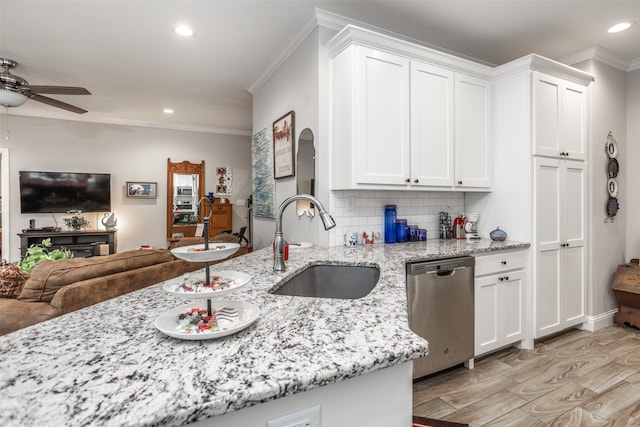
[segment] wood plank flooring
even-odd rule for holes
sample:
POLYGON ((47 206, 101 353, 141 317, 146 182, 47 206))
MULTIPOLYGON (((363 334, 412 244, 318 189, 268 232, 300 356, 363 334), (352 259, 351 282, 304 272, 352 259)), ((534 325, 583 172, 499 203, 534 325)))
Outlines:
POLYGON ((495 426, 640 426, 640 330, 612 326, 595 332, 572 330, 536 344, 533 350, 506 349, 475 361, 475 369, 458 368, 415 383, 413 396, 413 411, 414 415, 462 423, 468 423, 470 427, 495 426))

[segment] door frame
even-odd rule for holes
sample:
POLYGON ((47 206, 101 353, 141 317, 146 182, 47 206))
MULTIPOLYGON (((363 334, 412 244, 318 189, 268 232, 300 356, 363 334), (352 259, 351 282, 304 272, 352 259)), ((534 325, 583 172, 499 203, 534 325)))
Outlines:
POLYGON ((2 201, 0 214, 2 219, 1 225, 2 231, 2 260, 9 260, 10 250, 10 235, 9 194, 10 185, 9 180, 9 148, 0 148, 0 171, 1 177, 0 196, 2 201))

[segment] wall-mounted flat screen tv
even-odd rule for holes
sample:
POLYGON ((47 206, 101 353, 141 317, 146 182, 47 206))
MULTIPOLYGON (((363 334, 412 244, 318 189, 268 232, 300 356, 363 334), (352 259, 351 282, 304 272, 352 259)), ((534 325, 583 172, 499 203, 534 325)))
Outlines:
POLYGON ((71 211, 96 212, 111 212, 110 174, 98 173, 43 172, 37 171, 20 171, 20 191, 21 213, 65 213, 71 211))

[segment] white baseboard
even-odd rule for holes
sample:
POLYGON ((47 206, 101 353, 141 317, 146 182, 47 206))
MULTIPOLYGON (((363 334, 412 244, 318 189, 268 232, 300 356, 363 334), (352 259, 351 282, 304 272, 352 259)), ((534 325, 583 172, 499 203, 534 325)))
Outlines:
POLYGON ((618 310, 617 308, 604 313, 593 316, 587 316, 587 318, 580 328, 586 330, 593 332, 606 327, 614 325, 613 319, 618 310))

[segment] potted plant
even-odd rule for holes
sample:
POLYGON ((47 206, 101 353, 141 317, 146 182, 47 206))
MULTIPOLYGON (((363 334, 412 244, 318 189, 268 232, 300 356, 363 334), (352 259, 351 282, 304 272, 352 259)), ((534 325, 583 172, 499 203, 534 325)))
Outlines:
POLYGON ((44 239, 41 244, 33 244, 27 249, 25 254, 17 264, 20 269, 29 274, 38 261, 39 262, 43 260, 51 260, 68 259, 73 256, 72 252, 64 248, 49 250, 52 245, 51 239, 44 239))
POLYGON ((74 212, 70 218, 64 218, 64 221, 67 227, 73 230, 79 230, 87 228, 89 225, 89 221, 84 218, 80 212, 74 212))

